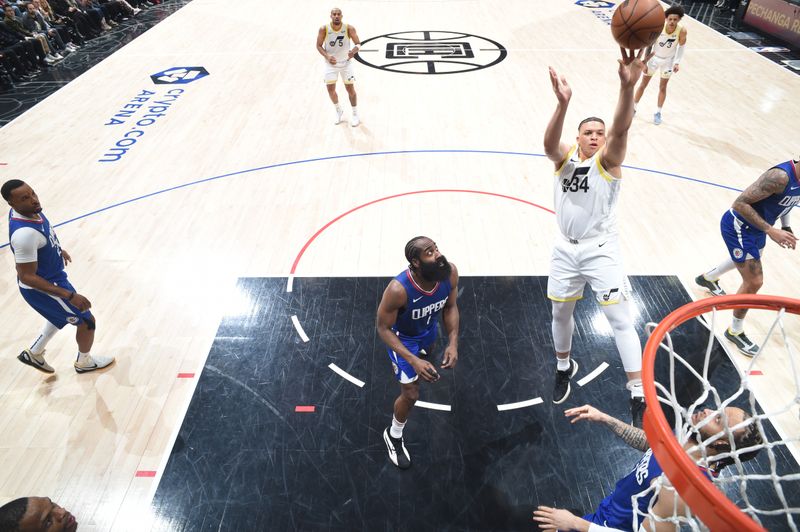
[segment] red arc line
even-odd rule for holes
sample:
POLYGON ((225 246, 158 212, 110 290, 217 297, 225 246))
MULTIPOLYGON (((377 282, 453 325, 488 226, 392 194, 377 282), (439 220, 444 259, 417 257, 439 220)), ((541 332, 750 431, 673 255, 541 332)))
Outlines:
POLYGON ((353 208, 341 214, 330 221, 323 226, 309 238, 296 257, 289 274, 295 274, 298 264, 306 251, 318 236, 332 225, 350 214, 368 206, 389 200, 412 195, 431 193, 466 193, 477 194, 501 198, 519 202, 545 211, 554 214, 553 210, 523 199, 507 195, 484 191, 460 189, 434 189, 430 190, 424 190, 407 192, 384 197, 363 204, 353 208))

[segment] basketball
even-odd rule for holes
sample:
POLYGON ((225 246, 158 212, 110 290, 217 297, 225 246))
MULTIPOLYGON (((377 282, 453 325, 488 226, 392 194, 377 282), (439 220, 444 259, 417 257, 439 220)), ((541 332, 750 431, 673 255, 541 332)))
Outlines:
POLYGON ((658 38, 665 24, 665 14, 663 8, 658 0, 624 0, 613 13, 611 25, 612 35, 619 45, 626 49, 635 50, 645 48, 653 44, 658 38))

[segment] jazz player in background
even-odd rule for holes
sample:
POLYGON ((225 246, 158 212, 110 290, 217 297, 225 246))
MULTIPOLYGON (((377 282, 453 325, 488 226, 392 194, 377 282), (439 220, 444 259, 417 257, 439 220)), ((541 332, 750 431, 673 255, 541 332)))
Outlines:
POLYGON ((576 145, 561 142, 563 125, 572 93, 567 81, 550 68, 550 78, 558 103, 544 135, 545 154, 555 165, 555 210, 559 232, 554 246, 548 281, 548 296, 552 301, 552 330, 557 360, 557 367, 553 398, 555 405, 564 402, 570 394, 570 379, 578 372, 578 364, 570 358, 572 337, 575 325, 573 315, 577 300, 582 298, 585 285, 589 283, 613 330, 616 344, 628 379, 627 388, 630 392, 632 423, 640 428, 644 409, 644 395, 641 381, 642 351, 640 339, 633 326, 633 319, 629 308, 630 286, 623 267, 616 220, 616 208, 621 182, 621 166, 626 155, 628 133, 633 117, 633 90, 645 67, 644 49, 636 54, 621 49, 618 71, 620 86, 618 101, 612 125, 607 132, 603 121, 595 117, 587 118, 579 124, 576 145))
POLYGON ((662 110, 666 97, 668 83, 673 73, 677 73, 680 69, 679 65, 683 56, 687 39, 687 29, 679 24, 684 15, 684 9, 679 6, 672 6, 665 10, 665 25, 658 39, 653 47, 654 55, 647 63, 647 71, 644 75, 634 97, 634 108, 640 100, 653 75, 660 72, 660 79, 657 110, 654 116, 654 124, 659 125, 662 121, 662 110))
POLYGON ((103 368, 114 362, 114 357, 91 356, 90 351, 94 340, 96 321, 90 310, 91 304, 86 297, 78 293, 68 280, 65 267, 72 259, 62 247, 50 223, 44 215, 37 195, 29 185, 18 179, 13 179, 4 183, 1 188, 2 196, 12 208, 9 214, 9 241, 15 260, 19 289, 26 302, 46 320, 41 333, 29 348, 22 351, 18 357, 21 362, 45 373, 53 373, 54 369, 44 359, 45 347, 55 334, 68 323, 76 326, 78 353, 74 366, 77 373, 84 373, 103 368))
MULTIPOLYGON (((800 203, 800 157, 796 160, 783 162, 767 170, 736 199, 732 207, 722 217, 720 227, 722 235, 730 256, 714 268, 697 277, 694 281, 714 295, 724 295, 725 291, 719 285, 718 280, 722 275, 735 268, 739 271, 743 281, 736 293, 756 294, 763 284, 763 273, 761 258, 768 236, 783 248, 795 249, 797 240, 790 226, 790 214, 793 208, 800 203), (781 230, 772 226, 781 219, 781 230)), ((744 334, 743 323, 747 309, 735 309, 731 326, 725 331, 725 337, 735 345, 742 354, 752 357, 758 353, 759 347, 744 334)))
POLYGON ((427 237, 419 236, 409 241, 405 248, 405 256, 409 263, 408 268, 393 279, 384 291, 377 313, 377 331, 381 340, 388 346, 388 352, 396 378, 400 384, 401 393, 395 402, 392 423, 383 433, 390 459, 398 468, 405 469, 411 466, 410 456, 404 445, 403 432, 409 413, 419 397, 419 376, 429 382, 436 382, 441 377, 433 365, 419 357, 428 355, 436 338, 439 313, 443 315, 444 326, 449 341, 445 349, 441 368, 446 369, 455 367, 458 357, 459 312, 457 307, 458 273, 456 266, 448 261, 439 251, 436 243, 427 237))
POLYGON ((339 103, 336 87, 337 79, 341 75, 352 109, 351 126, 358 126, 360 122, 357 109, 357 97, 354 85, 355 79, 352 59, 360 49, 360 40, 353 26, 342 23, 342 10, 335 7, 330 12, 331 23, 320 27, 316 44, 317 50, 326 60, 324 78, 329 96, 335 106, 336 114, 335 124, 339 124, 342 118, 343 110, 339 103), (354 46, 350 47, 351 40, 354 46))

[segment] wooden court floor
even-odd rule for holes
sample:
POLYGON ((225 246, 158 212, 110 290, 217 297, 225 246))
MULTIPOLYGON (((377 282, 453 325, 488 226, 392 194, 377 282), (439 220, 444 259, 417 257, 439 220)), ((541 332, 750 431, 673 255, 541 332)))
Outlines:
MULTIPOLYGON (((45 211, 74 260, 68 271, 73 284, 92 300, 99 326, 94 352, 117 356, 116 366, 104 373, 77 376, 71 368, 75 342, 65 330, 48 345, 48 360, 58 372, 48 379, 15 361, 15 357, 38 333, 41 319, 24 304, 17 290, 11 253, 4 247, 6 275, 0 277, 0 317, 5 324, 0 341, 0 501, 28 494, 48 495, 76 514, 82 530, 143 530, 152 524, 149 504, 222 317, 242 308, 234 288, 239 277, 392 276, 404 267, 403 246, 415 234, 431 235, 464 276, 546 275, 553 237, 551 164, 543 157, 542 135, 555 104, 547 74, 549 64, 565 75, 573 89, 565 136, 588 114, 611 119, 617 95, 616 49, 606 22, 609 13, 567 0, 517 1, 352 1, 339 5, 363 41, 404 32, 451 32, 489 40, 508 51, 503 61, 474 71, 442 75, 402 73, 355 64, 361 126, 333 125, 334 112, 322 82, 322 60, 313 47, 318 28, 328 20, 329 3, 247 0, 195 0, 0 130, 0 178, 23 178, 38 191, 45 211), (155 84, 152 77, 176 67, 202 67, 208 74, 183 84, 155 84)), ((797 123, 800 112, 800 80, 789 72, 687 17, 688 46, 680 73, 671 80, 662 125, 654 126, 655 85, 645 94, 631 130, 618 217, 625 260, 630 275, 677 275, 695 298, 706 296, 692 284, 695 276, 719 262, 726 252, 719 235, 719 219, 740 191, 771 165, 799 155, 797 123)), ((763 293, 800 297, 796 285, 799 254, 767 244, 763 293)), ((764 379, 752 382, 762 404, 780 403, 796 392, 785 353, 758 363, 764 379)), ((747 319, 748 335, 762 338, 771 321, 758 313, 747 319)), ((799 432, 796 407, 779 424, 787 435, 799 432)), ((721 280, 729 293, 739 285, 734 272, 721 280)), ((338 87, 346 118, 350 112, 342 86, 338 87)), ((489 45, 475 61, 492 56, 489 45)), ((790 337, 799 346, 796 326, 790 337)))

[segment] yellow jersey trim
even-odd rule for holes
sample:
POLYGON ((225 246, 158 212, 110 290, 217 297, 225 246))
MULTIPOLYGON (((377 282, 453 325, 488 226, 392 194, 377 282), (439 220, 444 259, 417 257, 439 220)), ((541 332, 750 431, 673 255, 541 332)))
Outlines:
POLYGON ((571 158, 577 147, 577 145, 573 145, 570 149, 565 159, 561 165, 555 172, 557 176, 561 171, 564 168, 571 158))
POLYGON ((583 298, 582 294, 580 295, 568 298, 559 298, 548 294, 548 299, 558 302, 566 302, 575 301, 579 300, 583 298))
POLYGON ((602 177, 608 182, 613 182, 613 181, 622 178, 616 178, 608 173, 604 168, 601 161, 601 156, 597 154, 597 167, 602 177))

